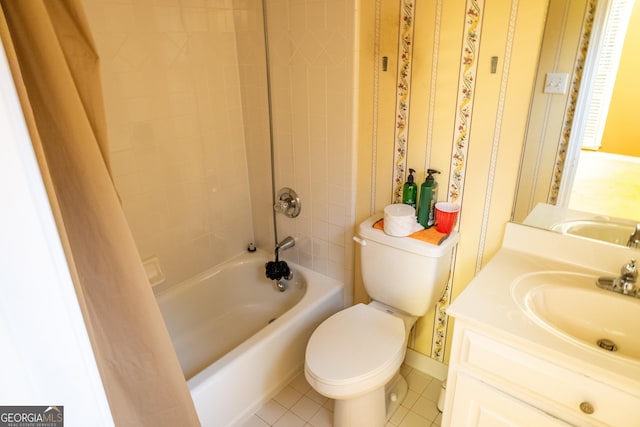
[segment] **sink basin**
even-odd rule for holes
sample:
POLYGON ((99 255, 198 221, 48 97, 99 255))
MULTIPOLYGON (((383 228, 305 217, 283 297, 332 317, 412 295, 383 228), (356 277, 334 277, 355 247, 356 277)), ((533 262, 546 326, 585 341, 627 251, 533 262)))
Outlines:
POLYGON ((561 232, 564 234, 570 234, 621 245, 626 245, 629 237, 635 229, 635 224, 620 221, 601 219, 584 219, 582 220, 569 220, 558 223, 551 227, 552 230, 561 232))
POLYGON ((640 329, 637 322, 640 317, 640 299, 635 298, 596 288, 596 276, 577 273, 559 272, 539 272, 522 276, 512 284, 511 295, 518 305, 534 322, 553 333, 576 344, 640 364, 640 329))

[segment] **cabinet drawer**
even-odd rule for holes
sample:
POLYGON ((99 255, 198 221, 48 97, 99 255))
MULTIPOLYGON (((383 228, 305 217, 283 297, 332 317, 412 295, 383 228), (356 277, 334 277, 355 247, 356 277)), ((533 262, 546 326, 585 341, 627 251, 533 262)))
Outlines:
POLYGON ((623 426, 640 425, 640 398, 632 395, 582 374, 557 366, 550 362, 514 348, 499 341, 491 339, 464 328, 462 332, 459 360, 460 368, 467 370, 521 399, 532 403, 542 410, 577 424, 623 426), (592 409, 592 413, 588 414, 583 411, 589 412, 586 404, 592 409))

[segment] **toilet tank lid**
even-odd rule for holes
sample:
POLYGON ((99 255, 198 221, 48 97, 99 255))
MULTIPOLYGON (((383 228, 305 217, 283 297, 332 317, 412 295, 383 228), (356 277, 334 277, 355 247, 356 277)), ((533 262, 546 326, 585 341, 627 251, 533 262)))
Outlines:
POLYGON ((376 222, 383 218, 383 213, 377 213, 363 221, 359 226, 359 234, 361 238, 370 240, 420 255, 432 257, 439 257, 450 252, 452 248, 456 245, 459 239, 459 233, 456 231, 452 231, 447 239, 446 239, 439 245, 429 243, 409 237, 397 237, 389 235, 380 230, 373 227, 376 222))

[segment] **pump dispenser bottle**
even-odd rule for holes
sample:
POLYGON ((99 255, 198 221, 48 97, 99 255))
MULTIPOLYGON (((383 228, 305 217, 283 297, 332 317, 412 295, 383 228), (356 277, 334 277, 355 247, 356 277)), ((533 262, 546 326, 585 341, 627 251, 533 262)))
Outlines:
POLYGON ((416 206, 418 191, 417 184, 415 184, 414 179, 413 173, 415 173, 415 170, 410 168, 409 171, 409 175, 403 187, 402 203, 412 206, 414 209, 416 206))
POLYGON ((428 174, 424 182, 421 186, 420 193, 420 197, 418 211, 418 223, 427 229, 435 224, 435 204, 437 201, 437 187, 438 185, 433 176, 434 173, 441 173, 437 170, 433 169, 427 169, 428 174))

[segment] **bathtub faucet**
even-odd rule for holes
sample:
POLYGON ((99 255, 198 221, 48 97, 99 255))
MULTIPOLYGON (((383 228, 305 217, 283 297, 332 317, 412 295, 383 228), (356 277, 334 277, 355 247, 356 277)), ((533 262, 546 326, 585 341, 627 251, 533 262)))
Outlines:
POLYGON ((292 236, 288 236, 275 246, 275 256, 278 261, 280 249, 281 250, 285 250, 295 246, 295 240, 292 236))
POLYGON ((293 277, 293 274, 286 262, 279 260, 280 251, 288 249, 295 245, 295 238, 288 236, 275 246, 275 261, 270 261, 265 264, 266 277, 272 280, 280 281, 282 278, 289 280, 293 277))

